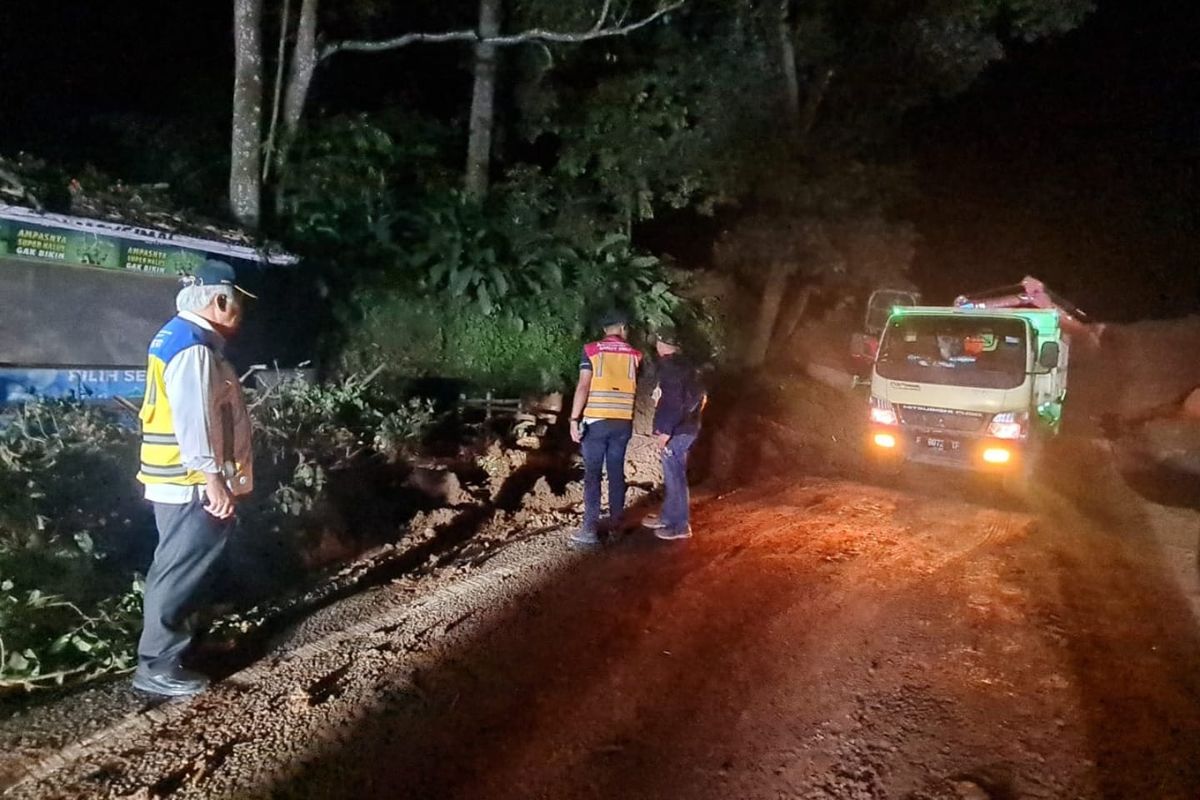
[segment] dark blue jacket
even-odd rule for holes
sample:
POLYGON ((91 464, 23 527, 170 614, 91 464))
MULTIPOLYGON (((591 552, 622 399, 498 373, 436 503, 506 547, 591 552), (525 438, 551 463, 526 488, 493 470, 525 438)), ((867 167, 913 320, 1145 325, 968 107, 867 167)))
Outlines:
POLYGON ((653 428, 654 433, 672 435, 699 432, 701 415, 705 397, 705 392, 696 368, 682 355, 676 354, 659 359, 657 373, 658 381, 657 400, 653 428))

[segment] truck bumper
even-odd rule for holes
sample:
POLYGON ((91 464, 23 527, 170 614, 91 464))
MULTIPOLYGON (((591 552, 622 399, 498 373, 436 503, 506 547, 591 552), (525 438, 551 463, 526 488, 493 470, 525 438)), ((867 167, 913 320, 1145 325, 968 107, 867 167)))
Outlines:
POLYGON ((1014 440, 975 436, 899 426, 882 426, 874 425, 869 427, 867 447, 874 458, 897 464, 909 461, 962 469, 1004 474, 1021 470, 1028 455, 1028 439, 1014 440))

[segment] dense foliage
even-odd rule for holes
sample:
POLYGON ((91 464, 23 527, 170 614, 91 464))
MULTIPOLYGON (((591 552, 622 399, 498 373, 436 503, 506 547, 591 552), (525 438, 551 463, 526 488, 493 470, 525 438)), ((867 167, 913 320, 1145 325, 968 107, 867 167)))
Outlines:
MULTIPOLYGON (((409 56, 406 102, 382 98, 380 108, 362 116, 313 115, 296 141, 278 188, 280 219, 296 248, 325 263, 326 281, 339 312, 343 364, 379 357, 399 368, 516 389, 549 388, 569 377, 572 354, 602 306, 619 303, 631 308, 644 328, 697 317, 674 270, 640 246, 638 233, 648 224, 676 225, 671 237, 709 242, 711 254, 682 266, 729 272, 746 291, 764 294, 756 319, 769 340, 783 338, 794 326, 781 311, 809 290, 847 292, 901 280, 912 258, 914 233, 894 211, 914 186, 896 137, 907 111, 963 90, 1012 43, 1060 33, 1076 26, 1090 8, 1088 0, 956 0, 945 2, 692 0, 635 34, 578 45, 567 43, 503 49, 490 193, 481 198, 461 191, 466 92, 456 102, 428 95, 419 59, 409 56)), ((504 3, 508 29, 587 30, 602 4, 509 0, 504 3)), ((390 34, 422 17, 420 7, 399 15, 369 3, 323 19, 324 25, 365 38, 390 34)), ((449 25, 468 9, 448 6, 428 13, 429 25, 449 25)), ((658 6, 633 3, 631 19, 658 6)))
MULTIPOLYGON (((154 525, 135 479, 138 439, 131 425, 91 406, 46 402, 24 406, 0 433, 0 676, 0 691, 86 679, 133 668, 135 639, 141 627, 141 574, 148 565, 155 540, 154 525)), ((240 524, 255 535, 238 539, 243 570, 249 570, 257 591, 285 587, 303 576, 286 572, 292 564, 301 564, 308 545, 306 518, 331 502, 328 477, 336 471, 368 470, 408 458, 436 420, 430 403, 417 397, 401 402, 375 390, 367 377, 352 376, 343 382, 321 387, 286 381, 254 398, 252 412, 256 433, 256 495, 239 509, 240 524)))

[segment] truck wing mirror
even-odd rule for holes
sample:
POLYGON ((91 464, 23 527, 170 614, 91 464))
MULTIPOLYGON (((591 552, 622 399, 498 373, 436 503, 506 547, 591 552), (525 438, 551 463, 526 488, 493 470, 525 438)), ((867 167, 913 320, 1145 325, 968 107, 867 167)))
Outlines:
POLYGON ((1049 341, 1043 343, 1040 348, 1038 359, 1038 366, 1048 371, 1054 369, 1058 366, 1060 355, 1060 344, 1056 341, 1049 341))

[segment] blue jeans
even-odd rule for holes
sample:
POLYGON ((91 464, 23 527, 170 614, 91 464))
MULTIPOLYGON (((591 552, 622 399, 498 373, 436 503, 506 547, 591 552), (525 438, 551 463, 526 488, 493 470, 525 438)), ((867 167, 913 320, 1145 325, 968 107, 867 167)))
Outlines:
POLYGON ((687 456, 698 435, 693 433, 683 433, 672 436, 662 454, 662 463, 664 479, 664 498, 661 516, 664 529, 670 531, 681 531, 689 525, 689 494, 687 478, 687 456))
POLYGON ((624 468, 627 447, 632 435, 632 422, 628 420, 599 420, 585 425, 581 446, 585 469, 584 480, 584 517, 582 530, 595 532, 599 523, 601 500, 601 484, 603 472, 607 469, 609 484, 608 498, 610 518, 614 525, 619 524, 624 510, 626 490, 624 468))

